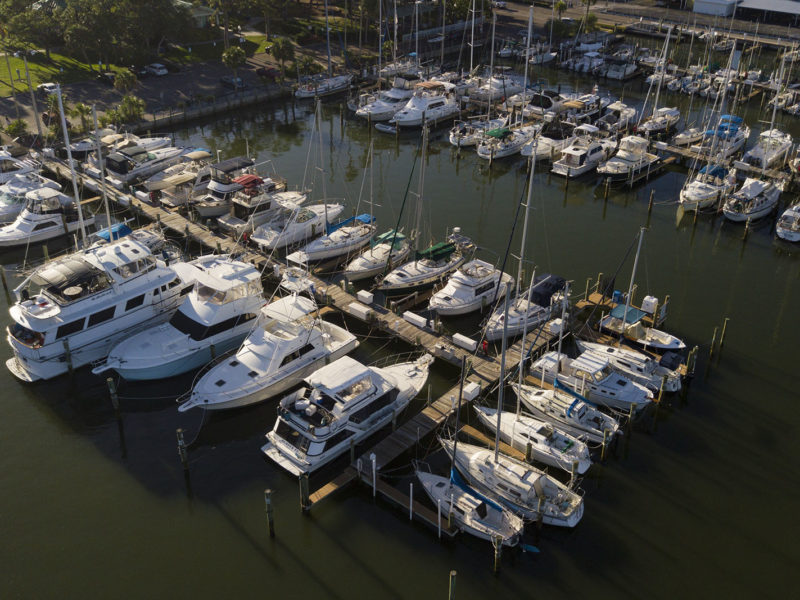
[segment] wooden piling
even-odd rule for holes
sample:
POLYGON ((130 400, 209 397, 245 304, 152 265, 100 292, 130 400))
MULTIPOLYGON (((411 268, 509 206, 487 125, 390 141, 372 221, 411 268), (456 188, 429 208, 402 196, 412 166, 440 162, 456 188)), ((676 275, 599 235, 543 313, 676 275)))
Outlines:
POLYGON ((270 538, 275 538, 274 518, 272 500, 271 501, 272 489, 265 489, 264 493, 265 505, 267 516, 269 534, 270 538))
POLYGON ((182 466, 185 472, 189 470, 188 454, 184 437, 184 432, 182 428, 178 428, 176 431, 177 447, 182 466))
POLYGON ((1 279, 4 290, 8 306, 10 306, 12 303, 10 292, 7 281, 5 266, 0 265, 0 281, 1 279))
POLYGON ((449 583, 448 600, 455 600, 455 594, 457 570, 451 570, 449 574, 449 583))
POLYGON ((709 353, 709 360, 713 357, 715 344, 718 331, 718 327, 715 327, 713 332, 709 353))
POLYGON ((414 488, 413 483, 412 481, 409 485, 409 521, 413 520, 414 509, 413 508, 413 494, 414 488))
POLYGON ((725 317, 723 323, 722 329, 719 342, 719 347, 720 351, 723 345, 726 332, 726 330, 729 319, 728 317, 725 317))
POLYGON ((42 248, 45 262, 49 262, 50 260, 48 247, 45 243, 42 248))
POLYGON ((531 461, 532 463, 532 443, 528 442, 526 446, 525 457, 526 462, 530 463, 531 461))
POLYGON ((494 557, 493 572, 498 573, 500 569, 501 560, 502 544, 502 536, 496 535, 493 540, 494 552, 494 557))
POLYGON ((62 343, 64 348, 65 358, 70 378, 72 378, 74 374, 73 364, 72 360, 71 351, 69 345, 68 338, 64 338, 62 343))
POLYGON ((651 189, 649 198, 648 211, 648 217, 649 217, 652 211, 653 206, 654 202, 654 196, 655 190, 651 189))
POLYGON ((600 456, 601 463, 605 462, 607 450, 608 442, 608 429, 603 429, 603 439, 601 447, 601 458, 600 456))
POLYGON ((120 417, 120 410, 119 401, 118 397, 115 383, 112 377, 108 377, 106 380, 112 405, 114 409, 117 419, 121 418, 120 417))
POLYGON ((751 220, 749 217, 746 222, 742 238, 744 242, 747 238, 749 233, 750 228, 751 220))
POLYGON ((636 403, 631 403, 628 418, 626 425, 627 431, 628 436, 630 436, 632 429, 632 425, 636 407, 636 403))
POLYGON ((603 198, 605 202, 608 200, 610 185, 610 178, 606 178, 605 180, 604 189, 604 194, 603 198))
POLYGON ((372 490, 373 500, 376 496, 376 453, 371 453, 369 457, 371 462, 372 478, 372 490))
POLYGON ((304 513, 308 513, 311 505, 310 501, 309 492, 309 478, 308 473, 302 473, 299 478, 299 484, 301 499, 301 511, 304 513))

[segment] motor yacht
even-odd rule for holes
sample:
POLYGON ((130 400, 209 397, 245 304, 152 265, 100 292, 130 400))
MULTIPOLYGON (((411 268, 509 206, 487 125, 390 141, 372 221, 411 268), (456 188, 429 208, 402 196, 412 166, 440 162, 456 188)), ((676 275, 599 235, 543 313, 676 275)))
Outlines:
POLYGON ((435 311, 442 316, 453 316, 466 314, 482 309, 503 298, 513 285, 513 277, 501 271, 485 261, 474 259, 461 266, 448 280, 446 285, 432 296, 429 302, 429 309, 435 311))
POLYGON ((18 175, 22 175, 28 173, 36 172, 40 169, 41 165, 32 158, 28 157, 20 158, 13 157, 7 150, 0 149, 0 185, 7 183, 13 178, 18 175))
POLYGON ((12 223, 27 204, 26 193, 45 188, 49 188, 60 191, 62 187, 59 183, 33 172, 13 176, 0 186, 0 224, 12 223))
POLYGON ((249 157, 234 157, 210 166, 211 176, 207 186, 207 193, 193 199, 193 208, 201 218, 219 217, 229 212, 233 195, 237 192, 242 191, 253 194, 264 182, 262 178, 251 172, 255 161, 249 157))
MULTIPOLYGON (((122 191, 126 186, 145 179, 158 172, 180 161, 182 156, 192 151, 192 149, 171 147, 167 147, 150 150, 146 150, 139 146, 134 146, 121 150, 116 150, 103 157, 104 167, 104 174, 99 167, 84 163, 83 168, 84 172, 98 182, 102 181, 122 191)), ((87 186, 97 189, 98 183, 87 184, 87 186)))
POLYGON ((337 94, 345 91, 349 89, 353 79, 353 75, 348 74, 329 77, 316 77, 298 87, 295 93, 295 97, 299 99, 306 99, 327 96, 337 94))
POLYGON ((389 120, 406 105, 413 94, 415 81, 397 76, 393 79, 392 87, 387 90, 380 91, 376 94, 363 94, 359 100, 358 106, 354 107, 356 116, 371 122, 380 122, 389 120))
POLYGON ((419 127, 426 123, 434 125, 457 116, 460 112, 460 104, 452 92, 454 85, 447 82, 425 81, 416 84, 414 94, 404 107, 393 116, 387 123, 396 127, 419 127))
POLYGON ((637 127, 637 132, 646 137, 653 137, 671 132, 677 125, 681 117, 680 112, 677 108, 671 107, 660 107, 653 114, 642 122, 637 127))
MULTIPOLYGON (((0 248, 5 248, 42 242, 69 234, 80 229, 81 224, 77 207, 72 198, 51 187, 44 187, 26 193, 24 207, 12 223, 0 227, 0 248)), ((83 220, 84 226, 90 226, 94 224, 94 216, 86 213, 83 220)))
POLYGON ((776 230, 777 236, 781 239, 792 242, 796 242, 800 241, 800 204, 796 203, 785 210, 780 217, 776 225, 776 230))
MULTIPOLYGON (((764 170, 783 167, 787 161, 793 145, 793 140, 791 135, 774 128, 761 132, 755 145, 744 153, 741 162, 756 168, 764 170)), ((739 164, 734 163, 736 167, 739 164)))
POLYGON ((658 168, 661 159, 655 154, 648 152, 649 142, 646 138, 636 135, 624 136, 620 141, 618 149, 612 157, 598 166, 597 171, 601 176, 612 182, 633 182, 639 179, 642 174, 647 174, 658 168))
POLYGON ((551 172, 557 175, 561 175, 570 178, 578 177, 593 170, 602 162, 608 159, 616 147, 616 141, 605 138, 599 138, 599 129, 592 125, 585 124, 576 127, 574 131, 576 138, 570 145, 562 150, 560 159, 553 164, 551 172))
POLYGON ((231 210, 228 214, 218 217, 217 221, 220 231, 236 239, 251 234, 260 226, 273 220, 287 207, 292 208, 303 205, 307 199, 307 193, 295 191, 285 191, 285 181, 276 182, 273 178, 268 178, 259 186, 248 191, 235 192, 231 199, 231 210))
POLYGON ((588 352, 606 358, 614 371, 626 377, 632 381, 643 385, 655 393, 661 390, 668 392, 678 392, 681 388, 681 378, 679 373, 675 370, 662 365, 650 355, 624 346, 614 346, 581 340, 576 340, 576 344, 579 350, 584 353, 588 352))
POLYGON ((638 114, 635 108, 620 101, 615 101, 607 106, 603 115, 597 120, 595 124, 598 128, 611 134, 616 134, 626 131, 634 125, 638 114))

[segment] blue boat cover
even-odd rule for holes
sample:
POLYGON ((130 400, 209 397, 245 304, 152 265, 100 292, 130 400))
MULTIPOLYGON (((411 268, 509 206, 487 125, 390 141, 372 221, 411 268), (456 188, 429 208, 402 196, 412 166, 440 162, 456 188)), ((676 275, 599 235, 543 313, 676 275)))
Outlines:
POLYGON ((717 165, 708 164, 700 169, 699 173, 704 174, 708 174, 715 177, 724 178, 727 174, 727 169, 717 165))
POLYGON ((576 392, 572 389, 559 381, 557 376, 554 381, 554 388, 561 390, 576 398, 576 401, 571 404, 568 408, 566 413, 569 418, 572 410, 577 402, 580 401, 585 403, 590 406, 596 407, 596 405, 581 395, 576 392))
POLYGON ((125 223, 118 223, 111 226, 110 234, 108 228, 96 232, 96 235, 100 238, 106 241, 111 241, 112 237, 115 240, 128 235, 133 232, 125 223))
POLYGON ((618 305, 617 307, 613 308, 610 314, 613 317, 622 320, 625 315, 625 321, 630 324, 637 323, 649 314, 634 307, 629 307, 626 314, 624 305, 618 305))
POLYGON ((725 114, 727 115, 722 115, 720 118, 720 123, 725 122, 730 122, 740 124, 744 120, 740 117, 734 116, 735 115, 725 114))
POLYGON ((329 224, 327 228, 327 233, 329 234, 343 227, 354 223, 357 221, 368 225, 374 223, 376 219, 368 214, 362 214, 354 217, 350 217, 339 222, 335 224, 329 224))

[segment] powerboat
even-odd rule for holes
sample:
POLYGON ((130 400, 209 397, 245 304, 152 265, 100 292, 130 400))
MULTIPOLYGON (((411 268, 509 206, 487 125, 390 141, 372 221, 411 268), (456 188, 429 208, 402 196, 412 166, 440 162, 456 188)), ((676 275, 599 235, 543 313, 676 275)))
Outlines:
POLYGON ((236 192, 231 199, 232 205, 230 213, 216 218, 220 231, 227 234, 236 239, 251 234, 255 229, 277 217, 284 208, 302 206, 308 198, 306 193, 295 191, 285 191, 285 182, 276 183, 272 178, 268 178, 259 186, 249 193, 244 191, 236 192))
POLYGON ((585 124, 575 128, 574 132, 576 137, 570 146, 562 150, 560 159, 553 164, 551 171, 552 173, 570 178, 578 177, 593 170, 610 156, 616 145, 615 140, 598 138, 599 129, 593 125, 585 124))
POLYGON ((62 186, 58 183, 33 172, 15 175, 8 179, 4 184, 0 185, 0 224, 13 222, 26 205, 26 193, 45 188, 50 188, 60 191, 62 186))
POLYGON ((653 114, 642 122, 637 127, 637 132, 646 137, 652 137, 668 133, 675 129, 680 119, 680 112, 677 108, 671 107, 662 107, 655 110, 653 114))
POLYGON ((800 241, 800 204, 794 204, 785 210, 780 217, 776 225, 776 233, 779 238, 787 241, 794 242, 800 241))
POLYGON ((466 486, 455 483, 451 474, 451 479, 430 473, 417 470, 416 474, 423 488, 434 504, 440 505, 453 515, 455 523, 459 530, 481 539, 487 540, 493 543, 499 538, 502 545, 512 547, 518 544, 522 536, 524 527, 523 519, 466 486))
POLYGON ((326 219, 335 219, 343 212, 344 208, 343 204, 329 203, 304 207, 296 206, 285 206, 275 218, 261 225, 255 229, 250 239, 262 249, 271 251, 300 243, 305 243, 325 231, 326 219))
POLYGON ((447 82, 425 81, 417 84, 413 95, 406 105, 389 120, 388 124, 397 127, 419 127, 426 123, 433 124, 453 118, 460 113, 460 104, 452 92, 454 85, 447 82))
POLYGON ((208 186, 211 176, 209 160, 212 154, 204 150, 195 150, 184 155, 181 161, 155 174, 142 183, 142 189, 134 194, 141 200, 153 203, 159 201, 171 207, 182 205, 195 195, 203 192, 208 186), (162 199, 162 191, 171 189, 180 187, 184 194, 171 194, 165 203, 162 199), (176 197, 181 197, 182 201, 176 202, 176 197))
MULTIPOLYGON (((126 236, 118 241, 98 245, 46 263, 37 269, 14 290, 17 300, 9 311, 13 323, 8 327, 8 340, 15 355, 5 363, 15 376, 24 381, 50 379, 73 369, 104 359, 117 343, 148 327, 167 321, 193 287, 192 277, 197 270, 185 263, 177 262, 168 266, 151 252, 158 246, 139 237, 126 236)), ((152 233, 162 242, 164 238, 152 233)))
POLYGON ((774 128, 761 132, 755 145, 744 154, 742 158, 742 163, 764 170, 783 167, 789 158, 789 154, 793 145, 793 140, 791 135, 774 128))
POLYGON ((663 366, 648 354, 622 346, 613 346, 581 340, 576 340, 576 345, 582 353, 588 352, 606 358, 614 371, 626 377, 632 381, 643 385, 652 391, 657 392, 662 389, 667 392, 678 392, 681 388, 681 378, 678 372, 673 369, 663 366))
POLYGON ((490 316, 484 329, 484 338, 489 341, 501 340, 505 324, 506 336, 511 337, 521 334, 524 330, 533 331, 543 323, 551 319, 554 314, 560 313, 566 300, 563 292, 566 282, 563 278, 548 274, 542 274, 535 277, 531 289, 519 290, 514 300, 509 302, 507 324, 504 306, 499 305, 490 316))
POLYGON ((513 384, 513 388, 520 402, 536 417, 552 423, 563 431, 587 442, 597 444, 608 441, 615 435, 621 431, 618 421, 577 396, 561 389, 546 390, 535 386, 513 384))
POLYGON ((385 270, 391 270, 393 266, 402 263, 408 256, 410 252, 410 247, 405 235, 392 229, 376 237, 369 247, 347 264, 344 271, 344 276, 350 281, 361 280, 379 275, 385 270))
POLYGON ((197 270, 194 286, 168 322, 152 327, 126 338, 112 348, 107 358, 91 370, 96 375, 113 369, 126 380, 155 380, 175 376, 205 365, 216 357, 238 347, 250 331, 264 301, 259 271, 249 264, 219 255, 208 255, 189 262, 197 270))
POLYGON ((679 196, 680 205, 686 210, 696 210, 713 206, 733 192, 736 186, 736 169, 728 169, 712 163, 708 163, 699 170, 696 176, 681 189, 679 196))
POLYGON ((627 130, 632 127, 636 120, 638 112, 635 108, 620 101, 615 101, 607 106, 603 115, 597 120, 595 124, 598 128, 611 134, 619 133, 627 130))
MULTIPOLYGON (((12 223, 0 227, 0 248, 5 248, 42 242, 69 234, 80 229, 81 224, 77 207, 72 198, 51 187, 42 188, 25 193, 25 206, 12 223)), ((91 226, 94 222, 94 215, 85 215, 83 221, 84 226, 91 226)))
POLYGON ((413 86, 415 81, 396 76, 393 81, 392 87, 387 90, 380 91, 376 94, 363 94, 358 105, 355 109, 356 116, 371 122, 378 122, 387 121, 406 105, 413 93, 413 86))
POLYGON ((262 179, 251 172, 255 159, 240 156, 216 163, 210 166, 211 176, 207 186, 207 193, 193 200, 193 208, 201 218, 205 218, 221 216, 229 212, 233 195, 237 192, 255 190, 263 183, 262 179))
POLYGON ((116 150, 103 157, 104 167, 104 173, 96 166, 85 163, 83 169, 86 174, 98 181, 103 181, 121 190, 126 186, 142 180, 180 161, 183 156, 193 150, 185 148, 165 147, 147 151, 138 145, 122 150, 116 150))
POLYGON ((567 486, 536 467, 500 453, 495 459, 494 451, 467 443, 460 442, 456 445, 450 440, 440 438, 440 442, 450 457, 457 450, 454 462, 455 466, 471 486, 494 499, 508 509, 527 520, 538 520, 541 511, 542 523, 555 526, 574 527, 582 518, 584 509, 583 498, 567 486))
POLYGON ((636 135, 629 135, 621 139, 616 153, 609 160, 598 166, 597 171, 601 176, 613 182, 632 182, 638 179, 641 174, 648 173, 658 167, 661 159, 655 154, 648 152, 649 143, 647 139, 636 135))
MULTIPOLYGON (((591 459, 587 445, 576 437, 568 434, 552 424, 522 413, 518 414, 502 411, 500 417, 500 439, 514 448, 526 453, 529 446, 532 457, 541 463, 570 472, 574 469, 576 474, 583 474, 591 467, 591 459)), ((497 409, 481 406, 474 406, 475 411, 480 422, 491 431, 496 432, 498 423, 497 409)))
POLYGON ((513 284, 513 277, 503 272, 486 262, 478 259, 473 259, 460 267, 449 279, 444 287, 433 295, 429 302, 429 309, 435 311, 442 316, 453 316, 466 314, 482 309, 496 301, 503 298, 513 284))
POLYGON ((305 99, 333 95, 348 90, 354 77, 350 74, 345 74, 329 77, 316 77, 297 88, 295 92, 295 97, 299 99, 305 99))
POLYGON ((624 334, 625 339, 647 350, 664 351, 681 351, 686 347, 684 342, 675 336, 651 327, 644 326, 642 320, 649 314, 634 307, 627 307, 627 313, 625 305, 617 305, 600 322, 600 328, 616 336, 624 334), (623 333, 623 316, 626 324, 623 333))
POLYGON ((537 163, 547 161, 555 162, 561 155, 562 150, 571 144, 575 139, 575 126, 571 124, 562 122, 558 120, 555 120, 550 122, 546 122, 540 132, 530 141, 523 146, 520 151, 521 155, 527 157, 534 155, 537 163))
POLYGON ((16 176, 39 171, 41 165, 32 158, 28 157, 22 158, 17 158, 13 156, 6 150, 0 149, 0 185, 5 184, 16 176))
POLYGON ((409 294, 413 292, 429 288, 445 279, 463 264, 474 250, 474 244, 470 239, 460 235, 460 228, 454 228, 453 232, 446 241, 435 244, 424 250, 416 252, 413 260, 394 269, 380 280, 377 289, 387 295, 409 294))
POLYGON ((653 395, 647 388, 615 373, 611 367, 607 359, 585 354, 575 360, 555 351, 546 353, 531 366, 531 375, 555 386, 555 381, 577 393, 591 402, 628 413, 632 405, 637 410, 641 410, 652 401, 653 395))
MULTIPOLYGON (((608 98, 604 98, 595 93, 583 94, 575 98, 569 99, 562 104, 562 110, 560 118, 575 125, 588 124, 594 123, 611 103, 608 98)), ((552 116, 548 113, 545 118, 552 116)))
POLYGON ((432 357, 426 354, 415 361, 400 363, 386 367, 368 367, 346 355, 308 375, 299 389, 283 397, 278 405, 278 418, 272 431, 267 434, 268 442, 261 448, 265 455, 287 471, 297 476, 314 471, 346 452, 351 445, 359 443, 391 422, 421 390, 427 379, 432 357))
POLYGON ((356 337, 345 329, 312 316, 316 306, 312 300, 298 296, 291 296, 262 307, 255 324, 251 323, 249 334, 235 353, 223 355, 198 375, 187 400, 178 407, 181 413, 197 406, 208 410, 222 410, 241 407, 265 401, 291 389, 332 361, 336 361, 356 348, 358 344, 356 337))
POLYGON ((747 178, 740 188, 727 199, 723 206, 723 215, 732 221, 743 222, 760 218, 770 214, 776 207, 782 190, 773 182, 751 178, 747 178))
POLYGON ((300 265, 306 265, 311 263, 332 260, 351 255, 368 244, 376 229, 375 218, 368 213, 348 218, 333 225, 329 225, 326 234, 308 243, 301 249, 287 256, 287 261, 300 265))
POLYGON ((495 74, 490 77, 477 88, 471 91, 469 96, 471 101, 486 102, 494 102, 503 98, 508 98, 524 90, 521 83, 509 76, 504 74, 495 74))
MULTIPOLYGON (((534 115, 542 116, 546 114, 557 114, 563 110, 563 104, 566 99, 557 91, 553 90, 541 89, 542 90, 529 91, 525 92, 526 100, 523 107, 523 116, 527 118, 534 115)), ((513 103, 514 98, 509 99, 513 103)))

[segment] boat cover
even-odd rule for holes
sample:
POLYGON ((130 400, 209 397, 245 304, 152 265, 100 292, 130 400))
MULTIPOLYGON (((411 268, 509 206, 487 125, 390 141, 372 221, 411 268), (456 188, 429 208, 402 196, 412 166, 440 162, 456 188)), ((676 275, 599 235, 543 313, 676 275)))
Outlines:
POLYGON ((119 223, 112 225, 110 235, 108 228, 96 232, 96 236, 106 241, 110 241, 111 237, 116 240, 128 235, 132 233, 132 229, 123 223, 119 223))
POLYGON ((213 165, 214 169, 228 173, 245 168, 254 164, 254 159, 247 157, 243 157, 236 157, 222 161, 213 165))
POLYGON ((497 128, 488 131, 486 135, 498 139, 502 139, 508 136, 512 133, 510 129, 506 128, 497 128))
POLYGON ((649 314, 635 307, 628 307, 626 314, 624 305, 619 305, 612 309, 611 314, 610 312, 611 317, 622 320, 625 315, 625 321, 630 324, 636 324, 649 314))
POLYGON ((427 249, 417 253, 417 259, 422 260, 427 259, 437 261, 449 258, 452 253, 455 252, 456 248, 455 244, 446 242, 441 242, 432 246, 427 249))
POLYGON ((367 213, 356 216, 347 218, 335 224, 328 225, 327 232, 329 234, 343 227, 353 224, 357 221, 364 224, 369 225, 375 222, 376 219, 367 213))

